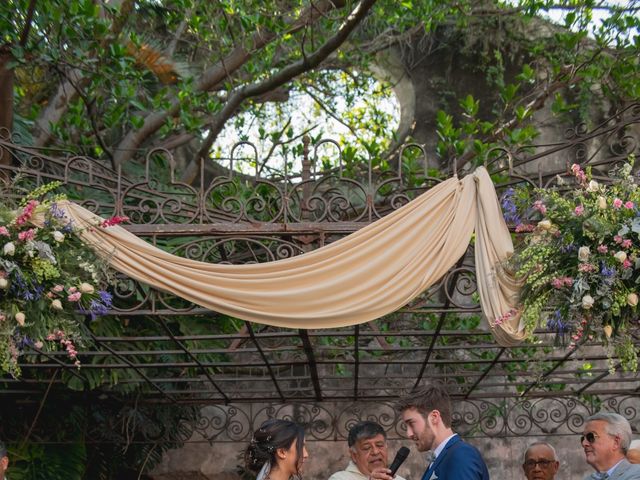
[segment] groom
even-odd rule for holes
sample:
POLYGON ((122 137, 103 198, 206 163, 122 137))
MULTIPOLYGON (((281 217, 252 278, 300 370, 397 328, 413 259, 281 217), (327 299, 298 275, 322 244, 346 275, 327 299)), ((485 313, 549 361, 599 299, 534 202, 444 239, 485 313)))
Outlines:
POLYGON ((431 384, 424 389, 400 400, 399 409, 407 429, 407 436, 415 442, 418 451, 423 452, 432 451, 435 457, 423 476, 421 480, 490 480, 488 470, 478 450, 465 442, 456 434, 451 429, 452 412, 450 399, 446 391, 441 385, 431 384))

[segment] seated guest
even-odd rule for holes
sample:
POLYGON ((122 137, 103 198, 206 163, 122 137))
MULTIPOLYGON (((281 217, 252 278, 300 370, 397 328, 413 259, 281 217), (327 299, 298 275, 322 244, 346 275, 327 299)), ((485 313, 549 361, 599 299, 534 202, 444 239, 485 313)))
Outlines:
POLYGON ((640 464, 640 440, 633 440, 631 443, 629 448, 627 452, 627 459, 630 463, 635 464, 640 464))
POLYGON ((559 469, 559 463, 555 449, 550 444, 543 442, 535 442, 528 447, 525 453, 523 467, 524 473, 527 480, 553 480, 559 469))
POLYGON ((369 421, 363 421, 354 425, 350 430, 348 436, 348 444, 351 460, 345 470, 334 473, 328 480, 393 480, 405 480, 399 476, 392 477, 388 468, 388 454, 386 433, 383 428, 377 423, 369 421))
POLYGON ((587 463, 596 470, 595 474, 585 477, 585 480, 602 479, 612 479, 621 480, 640 479, 640 465, 632 465, 625 457, 631 441, 631 428, 629 422, 622 416, 616 413, 608 412, 601 412, 587 418, 580 441, 584 451, 587 463))

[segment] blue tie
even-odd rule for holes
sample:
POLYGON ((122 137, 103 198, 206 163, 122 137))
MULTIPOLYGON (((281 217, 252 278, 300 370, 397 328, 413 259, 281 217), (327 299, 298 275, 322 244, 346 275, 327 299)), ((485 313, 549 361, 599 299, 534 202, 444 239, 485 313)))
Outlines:
POLYGON ((430 464, 422 479, 423 480, 429 480, 434 469, 435 462, 435 458, 433 459, 432 459, 430 464))

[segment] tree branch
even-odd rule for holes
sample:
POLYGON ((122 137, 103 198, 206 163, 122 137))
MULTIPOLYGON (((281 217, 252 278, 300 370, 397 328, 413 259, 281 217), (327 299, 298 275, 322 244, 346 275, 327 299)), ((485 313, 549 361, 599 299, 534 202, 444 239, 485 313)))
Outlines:
POLYGON ((365 17, 371 7, 375 4, 376 0, 362 0, 356 8, 351 13, 335 35, 329 39, 314 52, 298 61, 285 67, 267 80, 243 87, 231 95, 227 103, 212 126, 211 130, 198 153, 197 158, 206 157, 212 145, 226 122, 246 99, 257 96, 282 85, 304 72, 315 68, 344 42, 348 36, 365 17))
MULTIPOLYGON (((266 46, 276 39, 277 35, 273 32, 258 31, 253 36, 251 49, 246 49, 241 46, 236 47, 229 55, 204 72, 195 85, 194 91, 198 93, 212 90, 223 81, 242 67, 252 58, 253 54, 266 46)), ((146 118, 143 125, 137 130, 130 131, 120 143, 116 150, 115 157, 115 165, 121 165, 132 158, 136 149, 150 136, 163 126, 166 119, 177 114, 180 108, 180 100, 174 99, 169 108, 164 111, 150 113, 146 118)), ((288 33, 294 33, 319 19, 324 13, 343 6, 345 1, 320 0, 304 10, 288 30, 288 33)), ((230 110, 234 112, 238 105, 228 104, 230 110)))
POLYGON ((19 44, 22 48, 25 46, 28 39, 29 34, 33 19, 34 12, 35 10, 36 0, 31 0, 29 5, 24 27, 20 37, 19 44))

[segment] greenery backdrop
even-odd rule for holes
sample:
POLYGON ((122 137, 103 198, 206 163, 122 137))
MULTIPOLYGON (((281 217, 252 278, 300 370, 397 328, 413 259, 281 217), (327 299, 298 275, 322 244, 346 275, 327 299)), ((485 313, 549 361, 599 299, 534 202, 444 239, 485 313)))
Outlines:
MULTIPOLYGON (((371 70, 387 55, 399 55, 405 65, 428 52, 415 46, 432 45, 432 49, 455 48, 470 62, 466 67, 484 77, 488 97, 482 99, 445 84, 432 84, 439 109, 436 120, 439 142, 427 155, 446 168, 455 156, 459 165, 482 162, 493 147, 526 145, 537 137, 541 125, 532 116, 545 107, 557 118, 598 123, 594 110, 611 111, 640 98, 638 4, 636 0, 614 7, 594 0, 574 1, 376 0, 258 0, 6 0, 0 3, 0 126, 22 144, 91 156, 111 166, 137 172, 149 148, 165 146, 183 161, 183 180, 192 181, 200 158, 214 164, 223 144, 221 134, 231 130, 240 140, 256 134, 265 151, 290 148, 299 156, 298 137, 308 131, 315 139, 324 133, 321 126, 293 121, 298 104, 288 101, 303 93, 312 97, 314 109, 336 119, 345 129, 339 133, 346 159, 353 167, 370 157, 377 168, 387 168, 400 147, 413 139, 411 129, 398 133, 387 103, 392 97, 390 81, 371 82, 371 70), (539 17, 549 12, 562 14, 562 25, 551 27, 539 17), (592 32, 593 16, 602 16, 605 20, 592 32)), ((12 444, 14 478, 114 478, 128 466, 138 472, 152 468, 163 450, 175 444, 175 431, 164 437, 151 456, 146 448, 128 448, 133 433, 112 439, 113 450, 103 450, 104 461, 94 461, 99 450, 91 446, 85 433, 113 421, 129 418, 125 407, 117 411, 101 406, 90 412, 46 401, 42 412, 3 405, 0 435, 26 434, 35 418, 45 431, 54 429, 62 440, 76 442, 73 448, 58 449, 12 444), (64 409, 63 418, 56 418, 56 409, 64 409), (48 465, 47 469, 34 469, 28 465, 48 465)), ((104 317, 90 324, 95 335, 115 336, 153 331, 152 320, 143 318, 130 325, 104 317)), ((97 374, 82 386, 70 374, 63 380, 77 390, 108 385, 117 395, 135 395, 135 387, 97 374)), ((169 327, 175 333, 198 334, 203 318, 172 318, 169 327)), ((235 320, 223 318, 218 322, 222 331, 237 331, 235 320)), ((191 410, 172 408, 171 415, 198 415, 191 410)), ((404 160, 409 168, 422 168, 408 153, 404 160)), ((175 418, 151 420, 179 427, 175 418)), ((0 162, 9 163, 13 159, 3 154, 0 162)))

